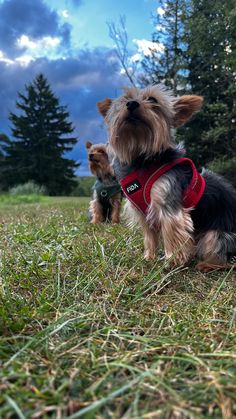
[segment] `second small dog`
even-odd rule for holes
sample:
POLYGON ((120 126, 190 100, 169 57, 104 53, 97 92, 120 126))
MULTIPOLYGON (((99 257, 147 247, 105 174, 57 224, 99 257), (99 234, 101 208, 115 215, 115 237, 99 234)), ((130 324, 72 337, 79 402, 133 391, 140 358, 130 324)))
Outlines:
POLYGON ((120 186, 116 179, 114 172, 109 162, 108 158, 107 149, 105 144, 93 144, 87 140, 86 146, 88 153, 89 164, 91 172, 97 179, 93 187, 93 199, 90 203, 90 207, 91 223, 95 224, 110 220, 113 223, 120 223, 120 212, 122 195, 120 186))
POLYGON ((219 176, 206 170, 202 174, 198 173, 192 161, 184 157, 184 150, 176 145, 172 129, 186 123, 194 113, 200 109, 203 101, 202 97, 190 95, 175 98, 162 86, 152 86, 141 90, 133 88, 125 90, 124 95, 114 100, 106 99, 98 103, 98 108, 109 128, 109 144, 116 157, 114 161, 115 172, 125 194, 128 199, 126 206, 132 223, 141 225, 144 233, 144 247, 146 259, 154 259, 160 235, 163 239, 166 258, 171 258, 175 265, 184 264, 195 255, 201 259, 197 267, 204 272, 233 265, 236 252, 236 193, 232 186, 219 176))

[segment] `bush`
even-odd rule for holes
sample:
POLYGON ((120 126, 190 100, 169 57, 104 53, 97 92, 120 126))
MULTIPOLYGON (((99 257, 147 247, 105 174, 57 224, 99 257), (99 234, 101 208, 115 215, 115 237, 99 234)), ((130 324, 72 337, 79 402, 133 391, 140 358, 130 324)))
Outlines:
POLYGON ((70 195, 73 196, 86 197, 90 197, 92 193, 92 187, 96 180, 95 177, 89 176, 80 176, 82 177, 78 177, 74 180, 76 180, 77 184, 73 189, 70 195))
POLYGON ((32 181, 30 181, 24 184, 20 184, 15 186, 10 189, 9 190, 9 194, 12 195, 16 196, 23 195, 47 195, 47 191, 45 187, 43 186, 41 186, 32 181))

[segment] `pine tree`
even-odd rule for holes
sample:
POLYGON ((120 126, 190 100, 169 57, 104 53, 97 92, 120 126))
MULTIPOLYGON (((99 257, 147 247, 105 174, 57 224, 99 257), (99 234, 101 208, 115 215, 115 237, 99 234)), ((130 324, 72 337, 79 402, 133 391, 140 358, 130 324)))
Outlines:
POLYGON ((16 106, 21 112, 20 116, 11 112, 9 118, 12 123, 12 133, 15 140, 10 142, 6 149, 6 158, 7 176, 5 180, 8 186, 22 184, 30 180, 45 186, 51 195, 67 194, 75 184, 74 177, 74 169, 79 166, 74 161, 64 157, 65 153, 72 150, 73 146, 77 140, 75 137, 69 136, 74 130, 72 123, 68 121, 69 114, 65 106, 61 106, 58 99, 53 93, 46 78, 40 73, 32 83, 26 86, 26 94, 18 93, 20 99, 16 102, 16 106))
POLYGON ((204 96, 204 108, 188 126, 183 135, 186 146, 199 166, 206 165, 218 161, 218 166, 228 160, 234 158, 235 170, 236 170, 236 62, 235 54, 236 48, 236 5, 235 0, 229 0, 225 2, 221 0, 192 0, 192 8, 191 17, 189 21, 188 34, 189 84, 192 92, 204 96))
POLYGON ((6 189, 6 184, 5 180, 7 175, 6 160, 6 150, 8 147, 10 143, 10 140, 7 135, 6 135, 2 133, 0 135, 0 190, 2 190, 6 189))
POLYGON ((150 55, 145 57, 142 63, 144 74, 141 78, 141 83, 145 84, 162 83, 171 88, 175 95, 184 89, 186 81, 186 64, 185 57, 186 53, 185 32, 185 27, 189 9, 189 0, 160 0, 157 14, 154 18, 154 22, 156 29, 152 36, 152 42, 158 46, 150 51, 150 55))
POLYGON ((6 151, 6 147, 9 145, 10 141, 10 140, 7 135, 6 135, 2 133, 0 135, 0 159, 1 163, 3 162, 5 157, 6 151))

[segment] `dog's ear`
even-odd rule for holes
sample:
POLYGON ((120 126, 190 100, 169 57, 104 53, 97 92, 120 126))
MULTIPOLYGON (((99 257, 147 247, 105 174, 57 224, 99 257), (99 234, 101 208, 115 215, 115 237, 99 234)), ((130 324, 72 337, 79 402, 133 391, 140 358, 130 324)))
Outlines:
POLYGON ((97 107, 102 116, 105 118, 108 111, 112 103, 112 100, 109 98, 107 98, 101 101, 97 102, 97 107))
POLYGON ((86 145, 87 150, 89 150, 92 146, 93 145, 89 140, 88 142, 87 140, 86 145))
POLYGON ((178 127, 185 124, 191 117, 191 116, 201 108, 203 101, 203 97, 195 95, 185 95, 178 98, 174 101, 174 111, 175 113, 173 121, 173 125, 174 127, 178 127))

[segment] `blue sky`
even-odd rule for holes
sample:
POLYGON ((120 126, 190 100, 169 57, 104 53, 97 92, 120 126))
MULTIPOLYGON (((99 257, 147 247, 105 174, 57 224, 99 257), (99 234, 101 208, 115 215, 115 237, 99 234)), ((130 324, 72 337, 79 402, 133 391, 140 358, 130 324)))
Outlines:
POLYGON ((131 55, 142 52, 154 29, 151 15, 155 14, 159 5, 157 0, 120 0, 116 2, 109 0, 0 0, 0 110, 0 132, 10 135, 8 116, 10 111, 15 112, 15 103, 17 99, 17 91, 23 92, 25 84, 29 84, 38 72, 43 72, 47 78, 53 90, 63 105, 67 105, 78 137, 78 142, 71 155, 74 159, 82 163, 76 174, 81 175, 88 174, 87 159, 85 148, 85 142, 89 139, 93 142, 106 142, 106 131, 96 108, 96 102, 108 96, 115 97, 128 82, 121 71, 114 49, 114 44, 108 33, 107 21, 119 22, 119 15, 125 15, 131 55))
POLYGON ((113 42, 109 37, 106 22, 111 21, 117 22, 120 15, 126 15, 129 36, 130 46, 132 45, 132 39, 143 37, 149 39, 153 28, 151 16, 151 12, 154 12, 157 6, 157 0, 120 0, 116 2, 111 0, 80 0, 76 1, 70 0, 47 0, 46 3, 52 6, 60 12, 66 12, 61 14, 65 16, 67 10, 68 16, 63 19, 72 25, 72 39, 74 47, 83 47, 85 44, 91 47, 100 46, 113 47, 113 42))

